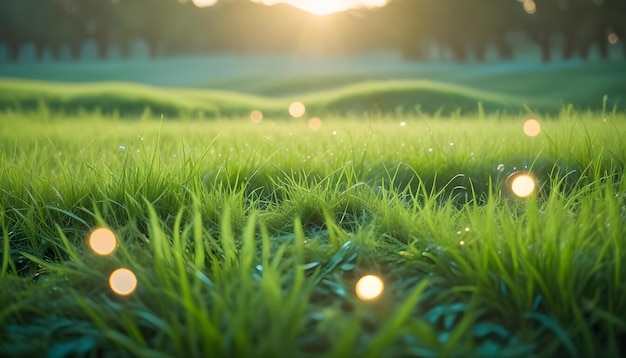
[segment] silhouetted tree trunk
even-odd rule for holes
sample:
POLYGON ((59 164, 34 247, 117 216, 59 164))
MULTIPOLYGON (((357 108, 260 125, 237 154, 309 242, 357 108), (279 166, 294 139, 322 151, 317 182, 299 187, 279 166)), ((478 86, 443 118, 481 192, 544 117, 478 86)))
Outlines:
POLYGON ((500 35, 495 38, 495 46, 497 51, 500 58, 500 59, 509 60, 513 59, 514 55, 512 46, 509 44, 504 35, 500 35))
POLYGON ((10 62, 16 62, 19 56, 20 44, 16 42, 8 42, 6 43, 5 43, 7 51, 7 57, 10 62))

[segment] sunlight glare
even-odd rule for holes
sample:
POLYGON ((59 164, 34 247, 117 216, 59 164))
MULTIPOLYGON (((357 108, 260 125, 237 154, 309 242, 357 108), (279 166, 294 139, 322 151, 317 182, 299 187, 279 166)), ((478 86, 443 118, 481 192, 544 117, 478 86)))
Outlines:
POLYGON ((316 131, 320 129, 322 126, 322 122, 320 118, 318 117, 312 117, 308 122, 308 126, 312 131, 316 131))
POLYGON ((292 103, 291 103, 288 110, 290 115, 295 118, 298 118, 304 115, 305 111, 305 107, 303 103, 299 102, 294 102, 292 103))
POLYGON ((218 0, 192 0, 193 4, 197 7, 205 7, 212 6, 216 4, 217 4, 218 0))
POLYGON ((261 3, 267 5, 273 5, 279 3, 286 3, 292 6, 316 15, 321 16, 356 8, 376 8, 385 6, 389 0, 251 0, 254 2, 261 3))
POLYGON ((541 131, 541 127, 538 121, 534 119, 528 119, 524 124, 523 129, 524 133, 529 137, 533 137, 537 136, 540 132, 541 131))
POLYGON ((527 174, 521 174, 514 176, 510 184, 512 192, 517 196, 521 198, 525 198, 530 196, 535 190, 536 184, 534 178, 527 174))
POLYGON ((116 294, 124 296, 129 295, 134 292, 137 286, 137 279, 135 275, 131 270, 124 268, 119 268, 113 272, 110 276, 109 280, 109 284, 111 288, 116 294))
POLYGON ((384 287, 383 281, 378 276, 372 275, 365 275, 359 279, 356 285, 355 290, 358 297, 362 300, 372 300, 380 296, 383 291, 384 287))
POLYGON ((104 256, 109 255, 114 252, 117 246, 117 241, 114 233, 110 229, 106 228, 98 228, 91 233, 88 240, 89 246, 96 254, 104 256))
POLYGON ((254 123, 261 123, 263 120, 263 113, 259 110, 253 110, 250 114, 250 120, 254 123))

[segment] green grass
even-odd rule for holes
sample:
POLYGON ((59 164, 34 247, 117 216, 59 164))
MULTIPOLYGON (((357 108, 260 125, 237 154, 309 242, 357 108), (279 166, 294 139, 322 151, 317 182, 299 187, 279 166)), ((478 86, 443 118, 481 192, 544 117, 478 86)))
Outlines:
MULTIPOLYGON (((291 101, 300 101, 305 104, 310 115, 321 116, 330 114, 342 116, 392 115, 441 114, 471 115, 485 113, 504 113, 512 115, 534 111, 556 115, 568 102, 552 94, 546 95, 542 92, 519 94, 512 94, 499 88, 494 91, 477 89, 469 86, 425 79, 407 79, 362 81, 325 90, 280 96, 257 95, 222 90, 161 88, 135 84, 114 82, 73 84, 5 79, 0 79, 0 109, 29 112, 47 110, 56 113, 73 114, 98 111, 104 114, 126 118, 138 118, 162 115, 166 118, 221 118, 246 116, 253 110, 261 110, 266 118, 283 118, 291 101)), ((619 109, 622 97, 612 95, 618 90, 606 87, 597 98, 577 102, 576 110, 588 110, 619 109)), ((275 80, 265 82, 288 88, 294 85, 275 80)))
POLYGON ((626 275, 625 114, 574 111, 566 108, 555 116, 536 116, 542 125, 541 135, 530 139, 521 132, 525 116, 482 115, 461 117, 421 114, 359 118, 325 116, 320 131, 309 131, 306 120, 278 118, 254 125, 246 118, 164 121, 154 117, 136 122, 85 110, 79 115, 62 115, 43 105, 35 112, 4 111, 0 116, 0 223, 2 227, 0 294, 0 356, 339 356, 491 356, 495 357, 616 356, 626 355, 626 290, 622 279, 626 275), (113 256, 97 257, 85 244, 89 231, 101 226, 112 228, 120 242, 113 256), (108 287, 108 275, 118 267, 128 267, 138 276, 138 291, 127 297, 116 296, 108 287), (353 292, 356 280, 369 272, 383 277, 386 291, 376 301, 360 301, 353 292), (529 199, 514 198, 507 186, 509 175, 519 171, 533 173, 540 187, 529 199))

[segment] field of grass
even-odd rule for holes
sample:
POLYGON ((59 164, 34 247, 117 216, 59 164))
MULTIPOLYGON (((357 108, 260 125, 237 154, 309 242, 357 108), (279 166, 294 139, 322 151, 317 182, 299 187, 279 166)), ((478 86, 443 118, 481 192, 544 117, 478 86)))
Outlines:
POLYGON ((312 115, 377 113, 414 115, 419 111, 433 114, 440 109, 447 115, 461 109, 465 115, 478 112, 477 101, 489 112, 504 111, 513 114, 525 113, 525 105, 537 111, 557 114, 563 106, 573 105, 576 109, 600 111, 604 107, 626 109, 626 61, 620 58, 605 61, 593 60, 586 62, 581 60, 559 61, 544 65, 534 56, 535 60, 524 59, 517 61, 460 64, 448 61, 423 63, 405 62, 396 56, 384 53, 358 56, 318 58, 279 56, 237 56, 219 55, 203 57, 164 58, 157 60, 58 62, 1 64, 0 69, 0 109, 13 108, 32 110, 44 104, 51 108, 75 111, 81 108, 92 110, 97 108, 110 113, 115 108, 123 115, 141 116, 146 107, 151 107, 153 116, 163 114, 167 117, 221 117, 240 116, 256 108, 271 116, 282 116, 287 102, 297 100, 304 102, 312 115))
MULTIPOLYGON (((312 131, 304 119, 289 119, 284 114, 287 100, 252 102, 274 115, 255 125, 247 117, 248 108, 214 120, 187 118, 160 121, 159 109, 144 114, 143 120, 128 120, 112 112, 54 106, 53 97, 66 99, 65 104, 90 93, 90 87, 29 86, 2 82, 2 102, 10 95, 45 98, 42 105, 0 112, 0 224, 2 228, 0 288, 0 356, 207 356, 522 357, 614 357, 626 355, 626 322, 626 179, 626 115, 621 112, 585 112, 566 108, 552 115, 536 114, 542 130, 537 137, 527 137, 521 129, 529 114, 479 113, 460 117, 423 113, 322 116, 322 127, 312 131), (119 239, 115 253, 100 257, 87 246, 88 234, 98 227, 110 228, 119 239), (138 280, 137 290, 128 296, 116 295, 109 286, 109 275, 119 267, 130 268, 138 280), (380 276, 385 284, 381 297, 367 301, 356 297, 355 282, 366 273, 380 276), (510 189, 511 179, 518 173, 530 173, 538 187, 527 199, 517 198, 510 189)), ((136 87, 111 88, 111 93, 132 92, 166 106, 172 92, 136 87)), ((211 105, 207 98, 181 91, 172 107, 185 114, 188 106, 211 105)), ((100 93, 93 102, 105 106, 100 93)))
POLYGON ((331 113, 336 115, 401 114, 425 112, 430 113, 453 113, 485 111, 508 111, 516 113, 523 112, 526 105, 536 110, 554 111, 561 107, 558 102, 535 100, 527 103, 521 98, 476 90, 459 86, 429 81, 385 81, 364 83, 336 89, 303 95, 274 98, 216 90, 188 89, 169 89, 126 83, 68 84, 15 80, 0 80, 0 108, 21 111, 35 111, 46 109, 56 112, 76 113, 82 111, 99 111, 103 113, 136 118, 154 115, 163 115, 168 118, 212 118, 241 117, 248 114, 253 110, 261 110, 265 116, 282 117, 286 116, 289 103, 297 100, 305 103, 309 114, 320 115, 331 113))

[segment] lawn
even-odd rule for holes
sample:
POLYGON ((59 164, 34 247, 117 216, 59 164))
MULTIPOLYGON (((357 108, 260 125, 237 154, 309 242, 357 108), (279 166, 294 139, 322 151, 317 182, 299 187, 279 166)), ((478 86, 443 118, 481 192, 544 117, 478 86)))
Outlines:
MULTIPOLYGON (((255 102, 249 107, 209 120, 188 114, 185 102, 173 102, 177 120, 156 110, 125 116, 113 110, 65 106, 89 91, 45 84, 38 87, 37 105, 11 109, 7 104, 0 116, 0 222, 2 229, 0 292, 0 356, 110 356, 433 357, 447 356, 516 357, 614 357, 626 355, 626 322, 626 202, 625 159, 626 114, 617 110, 584 111, 565 106, 558 112, 521 112, 480 111, 470 114, 413 111, 343 114, 318 108, 322 126, 285 116, 288 99, 255 102), (98 255, 89 247, 89 235, 97 228, 109 228, 118 238, 112 254, 98 255), (373 299, 359 298, 355 286, 363 275, 378 275, 385 285, 381 295, 373 299), (129 268, 138 282, 128 295, 115 293, 109 277, 118 268, 129 268), (517 177, 527 173, 536 185, 528 197, 519 198, 511 187, 517 177), (542 127, 537 136, 524 135, 524 124, 532 115, 542 127), (246 113, 257 104, 270 115, 254 124, 246 113), (59 102, 45 100, 55 96, 67 98, 59 102)), ((128 90, 160 98, 157 89, 128 90)))

